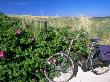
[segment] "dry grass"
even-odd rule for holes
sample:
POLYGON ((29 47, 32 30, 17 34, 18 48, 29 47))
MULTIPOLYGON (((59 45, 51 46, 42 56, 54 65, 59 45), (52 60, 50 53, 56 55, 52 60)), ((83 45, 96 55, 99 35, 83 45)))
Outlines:
MULTIPOLYGON (((79 21, 81 22, 79 23, 79 27, 81 27, 84 29, 89 33, 91 32, 92 28, 91 28, 91 25, 92 25, 92 19, 89 18, 89 17, 83 17, 83 16, 79 17, 79 21)), ((81 28, 80 28, 81 29, 81 28)))
POLYGON ((101 38, 102 39, 102 43, 105 44, 110 44, 110 38, 109 40, 110 36, 109 37, 110 33, 110 21, 109 17, 108 19, 93 19, 95 18, 81 16, 77 17, 61 17, 57 16, 53 17, 43 16, 33 16, 35 17, 31 16, 15 16, 21 19, 22 24, 20 26, 24 28, 28 28, 26 27, 29 26, 33 28, 33 32, 37 33, 36 32, 36 30, 35 30, 38 26, 43 27, 43 22, 41 22, 47 20, 48 22, 48 26, 54 27, 55 28, 59 28, 70 27, 71 32, 72 31, 74 31, 78 30, 83 29, 88 32, 88 36, 89 34, 91 38, 92 37, 96 36, 101 38))

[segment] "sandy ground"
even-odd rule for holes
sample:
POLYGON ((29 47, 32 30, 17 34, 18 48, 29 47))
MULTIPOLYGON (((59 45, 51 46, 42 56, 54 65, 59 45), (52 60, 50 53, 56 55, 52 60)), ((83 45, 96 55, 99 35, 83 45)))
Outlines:
POLYGON ((108 71, 108 72, 101 75, 96 75, 90 71, 86 72, 82 72, 84 71, 79 67, 78 66, 78 71, 77 76, 72 78, 69 82, 110 82, 110 71, 108 71))

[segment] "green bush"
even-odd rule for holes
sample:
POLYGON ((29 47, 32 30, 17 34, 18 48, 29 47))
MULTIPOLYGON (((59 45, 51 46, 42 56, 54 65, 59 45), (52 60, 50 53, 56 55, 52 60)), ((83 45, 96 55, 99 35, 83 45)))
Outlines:
POLYGON ((47 33, 46 31, 45 33, 43 27, 36 26, 38 27, 34 29, 38 29, 36 30, 36 34, 33 34, 33 30, 34 31, 33 28, 27 28, 22 27, 22 24, 20 27, 21 22, 20 19, 19 19, 12 17, 8 17, 8 16, 1 13, 0 16, 0 52, 4 52, 3 55, 3 57, 0 57, 0 80, 2 80, 6 82, 34 82, 35 80, 38 82, 46 82, 46 80, 43 72, 44 70, 44 66, 48 57, 55 54, 56 52, 63 51, 67 50, 68 46, 68 43, 67 43, 69 35, 70 34, 74 37, 74 42, 72 47, 74 52, 79 54, 80 55, 85 55, 86 53, 86 39, 85 41, 86 35, 84 30, 73 32, 70 33, 70 32, 68 28, 67 27, 60 29, 56 29, 52 27, 48 27, 47 33), (76 39, 76 37, 78 33, 81 38, 76 39))

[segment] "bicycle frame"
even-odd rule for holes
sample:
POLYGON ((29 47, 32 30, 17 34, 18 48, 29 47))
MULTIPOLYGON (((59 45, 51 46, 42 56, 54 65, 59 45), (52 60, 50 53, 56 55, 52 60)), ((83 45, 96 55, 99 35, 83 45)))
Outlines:
POLYGON ((93 69, 92 68, 91 64, 92 66, 92 64, 91 60, 92 62, 91 57, 92 59, 94 55, 97 51, 98 53, 98 49, 95 48, 99 46, 97 45, 99 45, 97 41, 95 42, 96 41, 91 41, 91 43, 89 44, 91 44, 89 48, 89 53, 88 58, 84 61, 79 63, 83 70, 84 69, 85 71, 93 69), (83 67, 83 63, 85 63, 84 66, 84 68, 83 67))
POLYGON ((68 56, 70 54, 71 46, 72 48, 73 38, 71 41, 68 49, 67 52, 68 56))

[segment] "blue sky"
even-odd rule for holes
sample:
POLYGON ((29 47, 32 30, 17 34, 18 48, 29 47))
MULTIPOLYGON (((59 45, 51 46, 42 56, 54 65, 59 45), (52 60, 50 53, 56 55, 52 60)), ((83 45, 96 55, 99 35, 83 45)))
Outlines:
POLYGON ((27 15, 36 15, 40 16, 44 15, 49 16, 56 16, 54 15, 63 16, 77 16, 81 15, 88 16, 110 16, 110 0, 0 0, 0 11, 6 13, 6 14, 10 14, 27 15))

